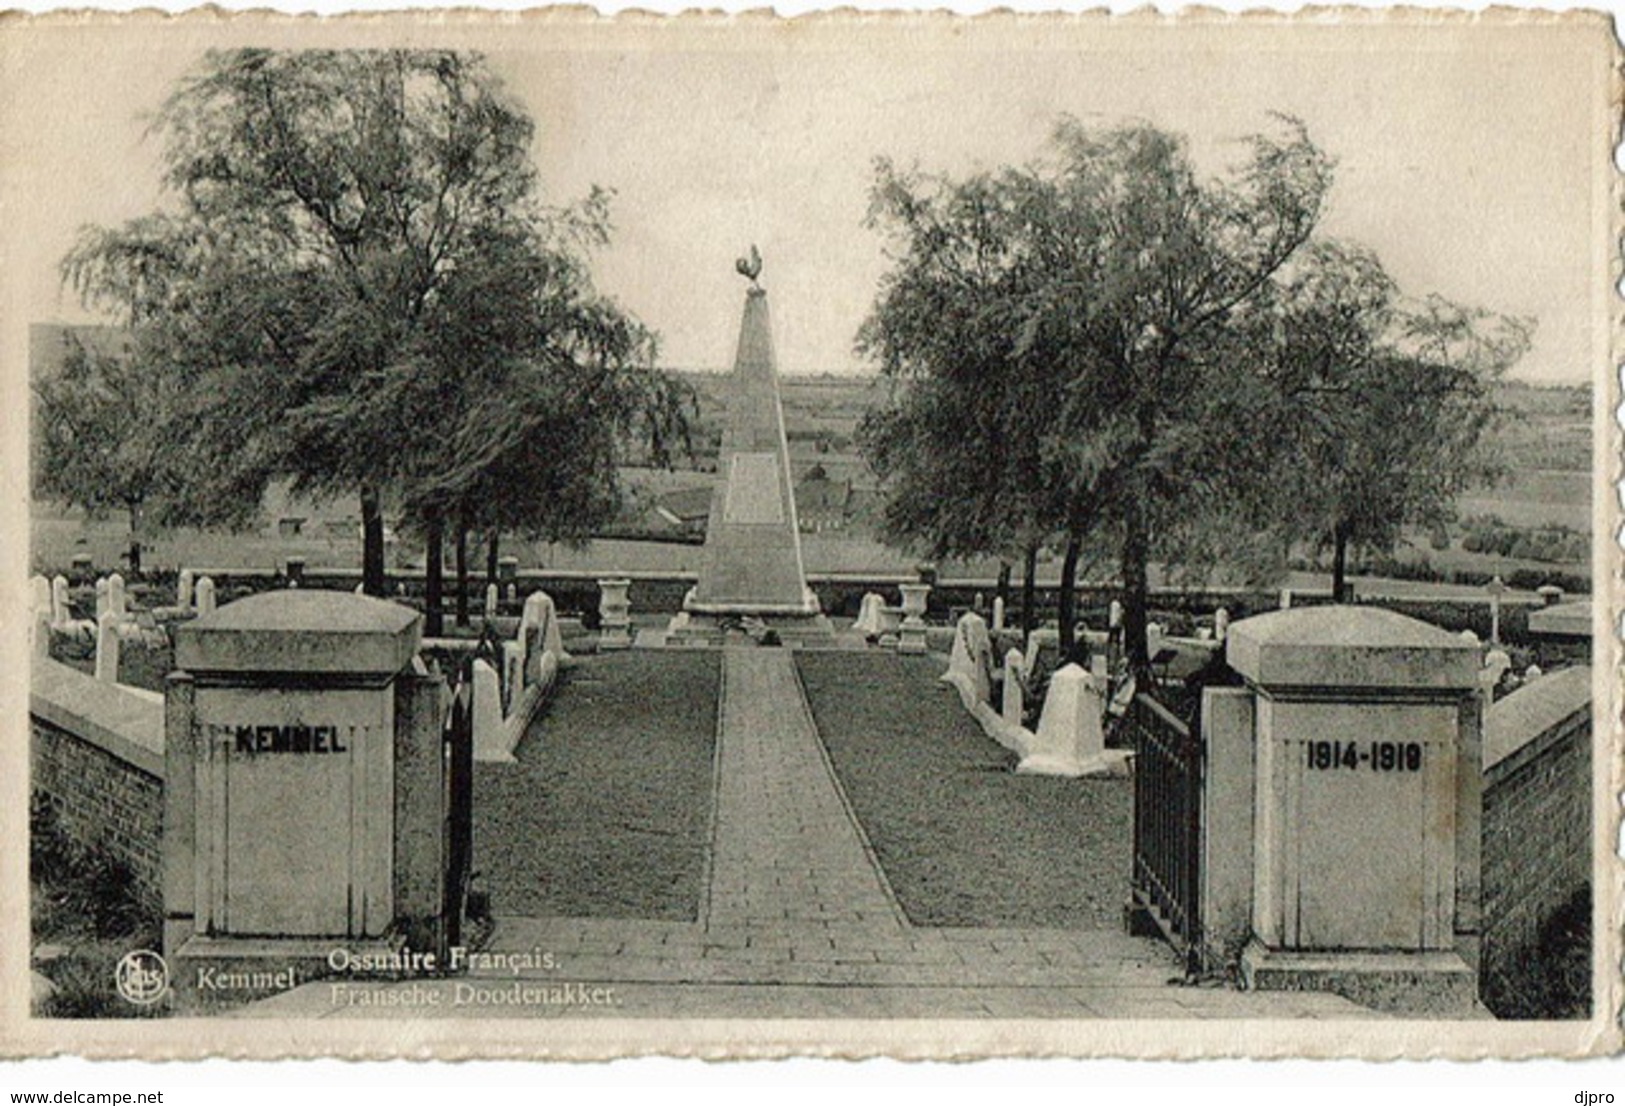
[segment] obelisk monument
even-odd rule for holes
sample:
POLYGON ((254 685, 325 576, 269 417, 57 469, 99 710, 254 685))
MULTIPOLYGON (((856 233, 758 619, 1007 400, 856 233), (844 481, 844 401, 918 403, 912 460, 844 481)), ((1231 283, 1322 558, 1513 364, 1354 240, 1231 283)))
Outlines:
POLYGON ((818 600, 806 584, 766 292, 757 282, 761 260, 753 246, 750 260, 741 259, 737 267, 752 282, 746 296, 735 361, 727 392, 727 419, 719 455, 719 479, 713 491, 700 577, 683 602, 685 614, 672 622, 671 633, 677 641, 720 637, 732 619, 759 618, 784 637, 827 636, 832 633, 828 620, 820 616, 818 600))

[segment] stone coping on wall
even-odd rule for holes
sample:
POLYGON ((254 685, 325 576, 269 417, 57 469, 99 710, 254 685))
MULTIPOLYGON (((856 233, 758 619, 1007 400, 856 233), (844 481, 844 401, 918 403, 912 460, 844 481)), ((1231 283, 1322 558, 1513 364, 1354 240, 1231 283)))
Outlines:
POLYGON ((1532 611, 1528 618, 1528 630, 1532 634, 1578 637, 1588 637, 1592 636, 1593 608, 1590 599, 1584 599, 1560 604, 1532 611))
POLYGON ((31 664, 30 713, 46 723, 68 732, 160 780, 164 778, 164 707, 162 701, 121 685, 101 681, 57 661, 36 657, 31 664))
MULTIPOLYGON (((698 570, 676 569, 579 569, 575 568, 519 568, 511 579, 505 578, 502 583, 545 585, 548 580, 593 583, 608 576, 639 582, 696 583, 698 570)), ((806 580, 809 585, 869 585, 880 590, 918 581, 915 572, 861 571, 807 571, 806 580)), ((1220 601, 1254 596, 1272 589, 1246 585, 1210 584, 1195 586, 1164 584, 1151 588, 1152 602, 1195 597, 1220 601)), ((1497 601, 1488 595, 1462 591, 1435 592, 1421 590, 1383 597, 1398 602, 1445 602, 1488 607, 1497 601)), ((189 567, 196 577, 211 576, 215 581, 258 578, 281 580, 281 570, 262 566, 189 567)), ((338 582, 351 589, 363 577, 359 568, 307 565, 302 572, 308 588, 326 587, 314 581, 338 582)), ((994 593, 999 582, 992 576, 942 576, 934 584, 939 589, 969 589, 994 593)), ((1509 590, 1498 599, 1502 608, 1541 608, 1543 603, 1533 592, 1509 590)), ((421 567, 389 568, 390 581, 421 583, 426 575, 421 567)), ((1331 598, 1328 588, 1292 588, 1296 600, 1321 602, 1331 598)), ((1058 589, 1058 568, 1053 575, 1041 573, 1036 586, 1041 593, 1051 593, 1058 589)), ((1080 592, 1115 591, 1115 584, 1087 579, 1078 583, 1080 592)), ((1018 575, 1009 582, 1012 592, 1019 595, 1021 583, 1018 575)), ((482 590, 486 581, 482 572, 470 576, 482 590)))
POLYGON ((1540 737, 1554 731, 1565 721, 1581 711, 1588 711, 1592 697, 1592 674, 1590 666, 1574 666, 1542 677, 1522 687, 1493 704, 1485 713, 1483 748, 1483 766, 1486 772, 1500 765, 1540 737))

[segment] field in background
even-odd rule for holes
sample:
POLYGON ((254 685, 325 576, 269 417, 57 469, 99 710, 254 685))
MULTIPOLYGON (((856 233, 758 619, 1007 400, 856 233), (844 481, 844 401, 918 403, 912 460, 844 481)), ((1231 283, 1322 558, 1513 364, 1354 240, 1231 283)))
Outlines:
MULTIPOLYGON (((1590 388, 1542 388, 1506 383, 1498 396, 1508 414, 1496 431, 1496 444, 1512 474, 1501 486, 1465 494, 1458 503, 1460 517, 1494 515, 1515 527, 1565 526, 1584 534, 1591 531, 1590 388)), ((358 506, 347 499, 318 504, 293 500, 275 489, 263 508, 261 526, 248 533, 163 532, 150 536, 145 557, 148 568, 173 570, 183 566, 276 569, 288 556, 304 557, 310 566, 354 567, 360 560, 358 506)), ((817 465, 831 478, 872 494, 877 482, 858 453, 854 438, 864 411, 884 398, 885 383, 868 376, 784 376, 782 392, 792 465, 799 480, 817 465)), ((604 538, 577 548, 508 539, 501 552, 519 557, 523 567, 615 571, 698 572, 703 554, 700 545, 604 538)), ((75 554, 88 553, 101 572, 117 567, 128 546, 127 525, 120 515, 99 522, 37 502, 32 511, 31 553, 35 571, 65 570, 75 554)), ((696 456, 673 471, 638 468, 625 470, 639 503, 712 483, 728 378, 725 374, 684 373, 699 395, 696 456)), ((912 572, 919 558, 881 545, 863 520, 842 530, 803 535, 808 572, 892 575, 912 572)), ((1401 562, 1427 561, 1436 570, 1510 574, 1518 570, 1589 575, 1590 564, 1556 563, 1472 553, 1461 548, 1462 531, 1453 527, 1448 548, 1433 550, 1423 536, 1397 554, 1401 562)), ((1381 594, 1449 594, 1453 585, 1399 580, 1376 585, 1381 594)), ((990 578, 998 573, 996 560, 941 565, 944 576, 990 578)), ((421 567, 422 548, 403 536, 391 568, 421 567)), ((1329 586, 1326 573, 1298 572, 1284 582, 1297 589, 1329 586)), ((1059 563, 1050 558, 1040 567, 1041 580, 1058 578, 1059 563)), ((483 550, 470 550, 476 566, 483 565, 483 550)))

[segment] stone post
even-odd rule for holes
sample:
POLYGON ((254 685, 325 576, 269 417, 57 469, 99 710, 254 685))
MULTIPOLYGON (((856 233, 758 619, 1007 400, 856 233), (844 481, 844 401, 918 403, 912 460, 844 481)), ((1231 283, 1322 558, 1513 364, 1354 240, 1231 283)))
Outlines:
POLYGON ((32 611, 31 626, 31 643, 33 655, 39 658, 48 658, 50 654, 52 620, 50 608, 36 608, 32 611))
POLYGON ((629 648, 631 644, 630 602, 628 596, 630 580, 625 578, 610 578, 597 581, 601 590, 600 607, 601 627, 599 645, 600 650, 616 650, 629 648))
POLYGON ((1005 628, 1005 602, 1002 595, 993 599, 991 632, 1002 632, 1005 628))
POLYGON ((500 591, 497 583, 490 583, 486 585, 484 601, 484 616, 489 619, 497 616, 500 611, 500 591))
POLYGON ((214 612, 216 608, 216 590, 212 577, 204 576, 196 582, 196 607, 197 613, 200 617, 214 612))
POLYGON ((1279 610, 1287 610, 1291 609, 1293 600, 1293 593, 1291 588, 1282 588, 1279 594, 1279 610))
POLYGON ((107 609, 117 618, 121 619, 127 616, 127 601, 125 589, 125 581, 121 574, 116 572, 107 577, 107 609))
MULTIPOLYGON (((416 661, 422 617, 411 609, 375 598, 317 590, 273 590, 224 606, 178 627, 166 715, 164 852, 166 933, 164 953, 174 974, 177 1006, 188 1009, 211 1001, 195 982, 203 965, 251 966, 306 977, 323 967, 336 942, 356 953, 398 951, 395 864, 404 847, 431 843, 396 839, 395 757, 399 742, 397 677, 425 672, 416 661)), ((425 769, 442 757, 441 713, 432 706, 416 713, 425 769)), ((444 814, 440 787, 424 786, 418 798, 431 807, 416 824, 440 827, 444 814)))
POLYGON ((1501 600, 1507 589, 1505 584, 1499 575, 1495 575, 1486 587, 1490 602, 1491 623, 1490 636, 1491 645, 1501 645, 1500 632, 1501 600))
POLYGON ((108 597, 109 591, 107 578, 99 577, 95 582, 95 600, 94 617, 98 622, 104 614, 108 613, 109 609, 108 597))
POLYGON ((193 569, 180 569, 177 581, 176 606, 182 610, 189 610, 193 605, 194 577, 193 569))
POLYGON ((70 601, 69 584, 67 578, 61 575, 56 575, 51 582, 51 617, 53 625, 63 624, 71 620, 72 614, 70 601))
POLYGON ((1226 639, 1229 631, 1230 621, 1230 615, 1227 609, 1222 607, 1215 610, 1214 621, 1214 638, 1222 644, 1226 639))
POLYGON ((100 681, 111 683, 117 683, 119 671, 120 641, 118 630, 121 619, 110 610, 103 613, 97 620, 97 631, 95 661, 95 678, 100 681))
POLYGON ((1018 727, 1023 724, 1024 712, 1024 693, 1021 680, 1024 658, 1020 650, 1011 648, 1006 654, 1004 668, 1004 680, 1002 690, 1002 717, 1006 723, 1018 727))
POLYGON ((1480 710, 1478 649, 1451 633, 1393 612, 1367 607, 1325 606, 1275 612, 1236 623, 1230 630, 1226 658, 1254 696, 1255 765, 1251 937, 1240 961, 1245 982, 1258 989, 1327 989, 1396 1009, 1469 1008, 1475 1000, 1479 926, 1480 710))
POLYGON ((35 575, 30 578, 29 584, 30 612, 35 613, 43 611, 49 616, 52 606, 52 586, 50 581, 42 575, 35 575))
POLYGON ((901 584, 903 618, 899 627, 897 651, 901 654, 923 654, 926 650, 926 624, 924 620, 927 597, 932 587, 926 584, 901 584))

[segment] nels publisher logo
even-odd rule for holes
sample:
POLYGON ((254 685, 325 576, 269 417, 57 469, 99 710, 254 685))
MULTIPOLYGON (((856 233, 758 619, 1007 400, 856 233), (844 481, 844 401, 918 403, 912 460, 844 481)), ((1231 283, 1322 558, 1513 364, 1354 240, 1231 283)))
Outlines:
POLYGON ((169 969, 162 956, 155 952, 143 949, 130 952, 121 958, 115 969, 115 984, 120 995, 132 1004, 149 1005, 160 1000, 169 989, 169 969))

